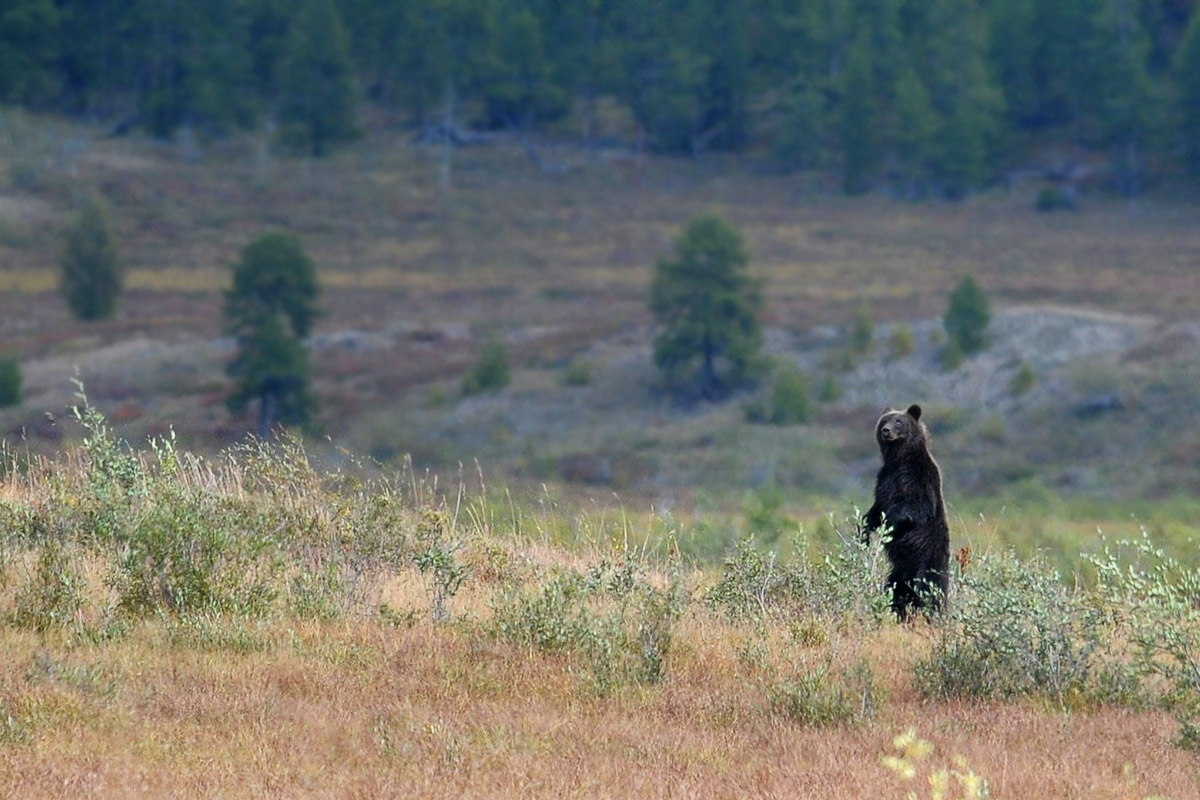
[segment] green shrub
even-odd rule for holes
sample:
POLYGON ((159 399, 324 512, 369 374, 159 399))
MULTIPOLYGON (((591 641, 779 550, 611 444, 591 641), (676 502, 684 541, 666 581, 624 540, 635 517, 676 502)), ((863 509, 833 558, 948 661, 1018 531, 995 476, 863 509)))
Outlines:
POLYGON ((953 371, 962 366, 966 359, 966 355, 961 345, 958 340, 954 338, 950 338, 942 349, 941 354, 941 365, 944 371, 953 371))
POLYGON ((289 581, 289 598, 288 607, 300 618, 327 621, 338 618, 342 613, 343 586, 337 565, 333 563, 326 563, 323 567, 313 570, 301 570, 291 575, 289 581))
POLYGON ((859 661, 850 671, 838 672, 827 666, 800 673, 789 679, 776 682, 768 687, 768 700, 772 712, 804 726, 824 726, 848 723, 859 723, 874 715, 877 691, 869 665, 864 661, 859 661))
POLYGON ((1160 701, 1174 712, 1180 726, 1178 744, 1188 749, 1200 751, 1200 582, 1200 569, 1186 566, 1157 547, 1143 528, 1141 539, 1108 544, 1091 561, 1097 572, 1099 586, 1108 606, 1117 614, 1121 633, 1133 646, 1138 674, 1160 683, 1165 688, 1160 701))
POLYGON ((986 344, 985 332, 991 317, 989 303, 980 286, 973 276, 967 274, 949 295, 948 307, 943 320, 944 326, 949 342, 958 344, 964 354, 968 355, 982 350, 986 344))
POLYGON ((1031 365, 1027 362, 1022 362, 1009 384, 1009 392, 1014 396, 1019 396, 1028 392, 1036 385, 1037 377, 1031 365))
POLYGON ((850 333, 850 349, 858 353, 869 353, 874 338, 875 328, 872 310, 869 303, 864 302, 856 309, 850 333))
POLYGON ((585 386, 590 384, 592 380, 592 366, 587 360, 575 360, 570 363, 564 371, 562 377, 562 382, 564 386, 573 387, 585 386))
POLYGON ((120 548, 109 582, 118 594, 117 609, 138 616, 161 612, 185 615, 200 613, 224 613, 257 616, 267 613, 278 592, 277 582, 282 566, 274 555, 279 542, 270 532, 244 522, 250 509, 226 504, 206 493, 163 487, 141 511, 127 531, 117 539, 120 548))
POLYGON ((0 358, 0 408, 15 406, 21 402, 22 396, 22 371, 19 359, 12 357, 0 358))
POLYGON ((450 618, 447 603, 459 590, 467 575, 467 569, 456 557, 462 543, 454 535, 450 516, 442 510, 425 509, 418 525, 418 545, 413 557, 413 563, 421 572, 430 575, 430 608, 434 622, 442 622, 450 618))
POLYGON ((843 388, 839 381, 832 375, 827 375, 822 380, 817 389, 817 399, 823 403, 835 402, 843 397, 843 388))
POLYGON ((1070 194, 1058 187, 1048 186, 1042 188, 1036 196, 1035 207, 1038 212, 1046 213, 1058 210, 1070 210, 1075 207, 1075 203, 1070 194))
POLYGON ((10 620, 15 626, 42 632, 54 627, 64 627, 70 625, 83 605, 83 592, 85 583, 72 559, 70 549, 58 541, 50 540, 41 546, 34 573, 29 581, 18 594, 10 620))
POLYGON ((502 389, 510 383, 510 372, 507 349, 503 343, 495 339, 491 339, 484 344, 479 361, 464 380, 463 388, 464 394, 470 395, 502 389))
POLYGON ((976 559, 961 579, 953 586, 949 610, 939 622, 938 634, 929 657, 918 662, 914 670, 919 685, 927 694, 939 697, 970 696, 988 698, 1043 697, 1068 707, 1095 695, 1097 686, 1112 682, 1112 675, 1103 676, 1110 665, 1106 658, 1110 637, 1104 612, 1085 591, 1064 586, 1059 573, 1037 558, 1025 561, 1010 553, 976 559))
POLYGON ((109 233, 105 210, 100 203, 94 201, 86 204, 66 232, 64 248, 59 258, 60 275, 59 288, 73 314, 81 320, 90 321, 111 317, 115 313, 117 300, 123 289, 123 272, 109 233))
POLYGON ((802 424, 810 421, 812 410, 808 381, 802 372, 791 363, 779 368, 772 383, 770 404, 771 408, 769 421, 773 424, 780 425, 802 424))
POLYGON ((753 424, 793 425, 807 423, 812 417, 812 403, 807 379, 799 369, 790 363, 777 368, 767 396, 757 395, 747 400, 742 407, 743 416, 746 421, 753 424))
POLYGON ((493 629, 498 637, 514 644, 546 652, 566 653, 582 661, 593 687, 599 694, 608 694, 626 683, 657 683, 664 676, 675 623, 682 613, 686 597, 677 572, 667 587, 659 588, 648 582, 640 565, 630 558, 620 564, 604 560, 586 572, 558 571, 546 582, 530 591, 507 586, 494 601, 493 629))
POLYGON ((788 559, 781 559, 776 552, 758 549, 752 536, 741 540, 724 560, 721 578, 704 596, 708 607, 724 612, 733 621, 784 615, 792 617, 819 616, 832 619, 849 616, 863 624, 876 624, 889 617, 890 595, 881 589, 888 564, 882 549, 882 536, 869 543, 864 541, 859 520, 853 518, 840 524, 832 524, 840 546, 817 562, 812 560, 807 549, 807 540, 797 534, 794 551, 788 559))
POLYGON ((897 324, 892 328, 888 341, 889 354, 894 358, 903 358, 913 353, 915 349, 914 338, 910 328, 904 324, 897 324))

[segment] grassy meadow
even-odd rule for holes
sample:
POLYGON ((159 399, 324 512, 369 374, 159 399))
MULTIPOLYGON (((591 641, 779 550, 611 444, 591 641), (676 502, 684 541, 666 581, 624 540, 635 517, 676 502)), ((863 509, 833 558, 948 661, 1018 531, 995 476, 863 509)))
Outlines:
POLYGON ((955 204, 908 204, 881 197, 848 201, 825 192, 812 175, 779 175, 765 158, 637 159, 619 144, 589 152, 563 140, 538 142, 546 169, 540 171, 512 141, 459 149, 449 191, 438 186, 439 150, 412 144, 393 120, 373 120, 365 140, 322 161, 279 157, 260 136, 171 144, 8 110, 0 120, 0 348, 21 357, 26 378, 24 404, 0 413, 8 438, 37 453, 52 454, 75 435, 66 424, 77 374, 124 438, 137 443, 172 430, 187 447, 211 455, 240 440, 253 423, 224 409, 231 342, 221 337, 221 296, 241 247, 266 230, 281 228, 298 235, 319 266, 323 314, 311 343, 321 436, 330 437, 329 463, 341 446, 394 470, 408 454, 419 468, 450 474, 479 460, 495 482, 534 493, 542 486, 692 515, 714 499, 723 511, 739 508, 747 491, 783 489, 792 515, 812 516, 865 496, 875 463, 870 427, 884 405, 925 403, 951 496, 965 519, 977 516, 969 497, 1001 498, 1009 509, 1061 494, 1133 502, 1194 496, 1200 485, 1193 398, 1198 390, 1193 320, 1200 294, 1200 241, 1190 204, 1154 194, 1129 205, 1089 192, 1080 213, 1035 214, 1036 185, 1019 182, 955 204), (749 425, 745 418, 761 387, 714 407, 679 407, 664 390, 648 359, 653 331, 646 301, 653 268, 689 217, 712 210, 737 225, 750 245, 752 273, 764 280, 769 355, 775 363, 798 362, 821 400, 809 425, 778 428, 749 425), (129 289, 114 320, 84 324, 72 319, 54 289, 60 233, 81 199, 104 199, 129 289), (978 276, 998 312, 995 357, 944 375, 938 359, 940 320, 949 288, 966 272, 978 276), (505 392, 464 399, 462 383, 489 338, 503 342, 514 371, 505 392), (877 331, 873 350, 848 354, 842 343, 856 311, 866 304, 877 331), (1121 412, 1086 420, 1078 410, 1097 398, 1115 398, 1121 412), (1018 397, 1008 388, 1022 364, 1032 364, 1033 389, 1018 397), (906 335, 911 356, 890 355, 906 335))
POLYGON ((501 501, 475 487, 437 486, 410 471, 383 478, 313 469, 300 442, 242 447, 214 460, 188 454, 167 438, 137 452, 117 441, 100 413, 84 409, 85 444, 52 460, 12 458, 0 494, 3 593, 0 597, 0 794, 16 797, 744 796, 859 797, 1192 797, 1200 786, 1194 753, 1200 694, 1191 666, 1200 655, 1195 591, 1200 575, 1138 539, 1088 555, 1094 578, 1067 581, 1043 560, 1000 551, 970 553, 952 585, 952 613, 941 619, 898 626, 879 591, 883 554, 858 542, 853 521, 835 521, 836 545, 780 553, 747 540, 711 566, 681 553, 682 533, 666 521, 629 515, 592 516, 501 501))
POLYGON ((1089 191, 1079 213, 1035 214, 1036 185, 1014 184, 953 204, 839 199, 811 175, 779 175, 765 158, 637 159, 619 145, 590 152, 561 141, 539 142, 542 171, 511 141, 457 150, 450 190, 438 187, 438 151, 413 144, 395 120, 373 120, 365 140, 320 161, 279 157, 258 137, 164 143, 7 110, 0 117, 0 352, 22 358, 24 402, 0 413, 5 442, 0 508, 0 797, 256 797, 513 796, 897 797, 990 797, 1187 798, 1200 795, 1200 637, 1196 536, 1200 528, 1199 230, 1190 201, 1152 194, 1129 205, 1089 191), (712 210, 736 224, 750 245, 752 272, 765 281, 767 353, 774 366, 796 365, 814 391, 808 423, 775 427, 750 420, 771 378, 716 406, 676 404, 650 365, 652 269, 689 217, 712 210), (297 234, 320 268, 322 316, 310 343, 319 413, 316 430, 269 447, 245 440, 253 420, 229 416, 220 302, 239 250, 275 227, 297 234), (882 406, 922 402, 946 481, 954 548, 967 548, 945 618, 898 626, 886 611, 880 552, 858 543, 855 506, 866 506, 879 456, 870 432, 882 406), (87 196, 103 198, 128 281, 115 319, 76 322, 54 290, 61 230, 87 196), (966 272, 979 278, 993 304, 992 347, 954 371, 941 367, 939 334, 947 291, 966 272), (463 382, 487 341, 504 343, 514 378, 502 391, 464 396, 463 382), (876 332, 865 350, 848 349, 849 325, 866 303, 876 332))

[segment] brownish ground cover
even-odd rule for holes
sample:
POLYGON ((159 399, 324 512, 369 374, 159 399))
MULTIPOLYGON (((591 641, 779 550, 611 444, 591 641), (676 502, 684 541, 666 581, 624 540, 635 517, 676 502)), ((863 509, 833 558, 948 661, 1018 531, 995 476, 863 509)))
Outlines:
POLYGON ((928 702, 913 690, 908 672, 913 656, 924 648, 922 631, 887 628, 859 643, 880 680, 885 699, 873 720, 857 726, 805 727, 769 711, 762 689, 730 652, 744 631, 707 620, 686 623, 664 684, 598 697, 584 686, 566 662, 424 623, 397 630, 373 624, 272 624, 259 631, 263 648, 247 654, 168 645, 166 627, 150 622, 121 644, 64 649, 60 644, 5 630, 0 702, 24 723, 19 737, 8 727, 0 747, 0 795, 16 798, 139 797, 761 797, 842 798, 928 796, 927 768, 908 784, 880 764, 895 734, 913 725, 935 748, 928 764, 955 769, 957 755, 988 781, 994 798, 1191 798, 1200 791, 1196 757, 1171 746, 1174 724, 1166 714, 1113 709, 1059 712, 1028 703, 928 702))

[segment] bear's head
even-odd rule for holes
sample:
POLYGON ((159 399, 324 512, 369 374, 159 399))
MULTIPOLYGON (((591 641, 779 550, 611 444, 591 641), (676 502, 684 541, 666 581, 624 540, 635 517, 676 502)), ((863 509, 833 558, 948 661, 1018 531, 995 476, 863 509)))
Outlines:
POLYGON ((884 454, 906 449, 912 445, 923 446, 926 440, 926 431, 920 420, 922 410, 919 405, 914 404, 904 411, 889 409, 879 418, 876 428, 876 440, 884 454))

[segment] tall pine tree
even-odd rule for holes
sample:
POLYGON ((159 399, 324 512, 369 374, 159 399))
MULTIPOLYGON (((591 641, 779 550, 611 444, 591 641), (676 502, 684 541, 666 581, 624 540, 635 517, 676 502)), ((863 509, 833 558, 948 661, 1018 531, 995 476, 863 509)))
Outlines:
POLYGON ((1178 131, 1185 164, 1189 172, 1195 176, 1200 176, 1200 11, 1193 17, 1176 55, 1174 65, 1174 75, 1177 91, 1176 108, 1179 127, 1178 131))
POLYGON ((1140 21, 1134 0, 1109 0, 1095 21, 1094 46, 1090 49, 1094 60, 1096 96, 1093 102, 1098 139, 1111 150, 1117 187, 1126 196, 1140 194, 1145 148, 1158 116, 1158 104, 1147 69, 1150 46, 1149 38, 1140 21))
POLYGON ((53 0, 11 0, 0 5, 0 101, 27 102, 38 106, 58 80, 52 69, 62 43, 59 39, 61 18, 53 0))
POLYGON ((694 218, 675 241, 675 257, 659 260, 652 288, 651 308, 663 329, 654 343, 654 359, 671 385, 680 390, 694 389, 704 398, 711 399, 736 386, 748 374, 761 347, 762 337, 758 316, 762 303, 758 282, 745 274, 748 258, 740 232, 720 218, 712 215, 694 218))
POLYGON ((915 70, 909 69, 902 74, 897 84, 894 103, 896 124, 893 144, 895 159, 895 176, 905 196, 911 199, 916 199, 923 195, 930 176, 930 164, 933 158, 934 138, 938 129, 938 121, 932 105, 929 93, 915 70))
POLYGON ((349 52, 349 40, 333 0, 307 0, 293 23, 288 39, 282 70, 279 116, 285 139, 303 144, 313 157, 325 156, 332 147, 358 135, 356 120, 357 98, 349 52))
POLYGON ((241 413, 252 400, 259 403, 258 436, 265 438, 277 423, 300 424, 310 419, 316 405, 309 387, 310 379, 308 357, 302 341, 308 335, 317 316, 316 301, 319 291, 315 266, 295 237, 281 233, 269 233, 258 238, 244 249, 238 262, 233 265, 233 286, 226 296, 224 313, 227 332, 236 338, 239 350, 226 371, 239 382, 226 403, 232 413, 241 413))
POLYGON ((871 188, 880 159, 877 125, 878 117, 876 109, 874 75, 870 58, 871 53, 866 39, 861 36, 850 50, 841 90, 841 103, 838 129, 842 151, 842 186, 846 194, 855 195, 867 192, 871 188))

